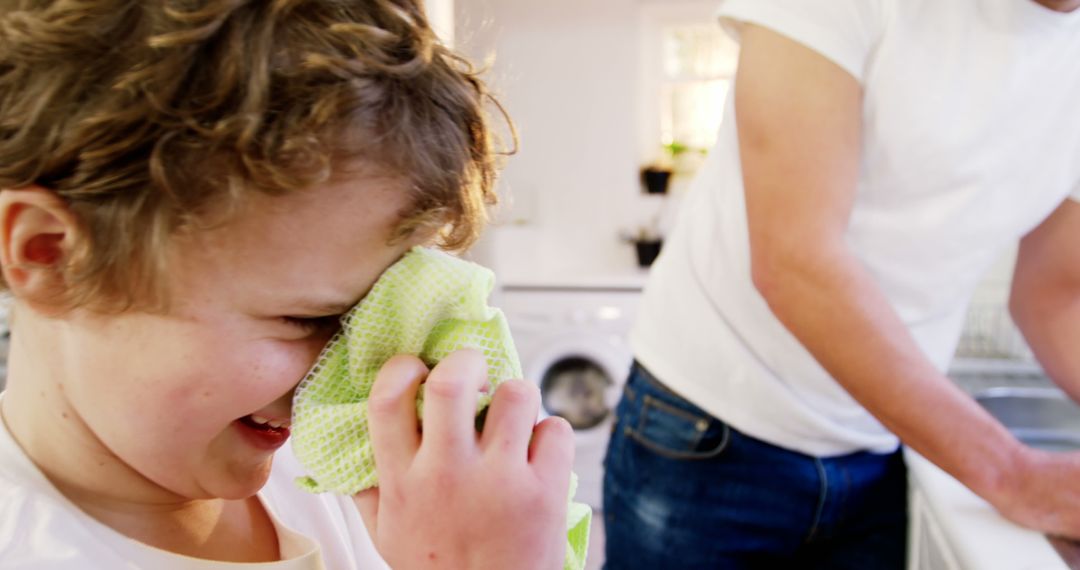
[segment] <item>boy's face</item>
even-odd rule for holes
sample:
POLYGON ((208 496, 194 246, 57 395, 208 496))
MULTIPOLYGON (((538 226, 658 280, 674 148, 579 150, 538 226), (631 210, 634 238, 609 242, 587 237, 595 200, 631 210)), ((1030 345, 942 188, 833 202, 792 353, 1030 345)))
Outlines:
POLYGON ((380 274, 411 245, 386 245, 401 211, 408 205, 403 181, 362 175, 281 197, 256 196, 238 217, 222 227, 174 239, 167 268, 173 306, 168 316, 137 313, 109 316, 75 313, 65 323, 61 403, 83 421, 91 442, 100 443, 107 461, 123 462, 125 472, 146 479, 154 487, 189 498, 250 496, 266 482, 273 452, 284 440, 251 427, 250 414, 273 420, 289 420, 292 392, 336 328, 336 316, 361 299, 380 274))

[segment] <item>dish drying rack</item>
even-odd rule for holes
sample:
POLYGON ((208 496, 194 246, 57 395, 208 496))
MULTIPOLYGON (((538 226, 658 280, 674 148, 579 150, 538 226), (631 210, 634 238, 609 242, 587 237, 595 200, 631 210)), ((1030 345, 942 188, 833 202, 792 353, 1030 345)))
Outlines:
POLYGON ((977 393, 987 389, 1006 386, 1011 387, 1041 387, 1052 386, 1052 382, 1043 371, 1009 314, 1006 301, 1002 299, 975 298, 969 307, 960 340, 948 374, 957 384, 970 393, 977 393))
POLYGON ((977 300, 971 303, 967 312, 963 329, 956 352, 956 358, 995 359, 1034 362, 1034 356, 1009 314, 1006 303, 1001 301, 977 300))

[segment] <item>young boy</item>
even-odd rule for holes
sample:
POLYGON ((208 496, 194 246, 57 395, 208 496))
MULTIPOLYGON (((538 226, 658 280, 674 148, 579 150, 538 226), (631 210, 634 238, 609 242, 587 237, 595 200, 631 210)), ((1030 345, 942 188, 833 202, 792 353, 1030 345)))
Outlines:
POLYGON ((242 568, 559 568, 561 563, 573 434, 556 418, 534 426, 539 396, 527 382, 514 380, 499 386, 481 436, 472 431, 475 396, 486 370, 478 352, 456 352, 431 371, 414 357, 396 357, 381 370, 370 401, 371 427, 382 487, 352 498, 304 494, 292 485, 300 470, 285 445, 293 391, 337 326, 337 316, 360 300, 382 272, 414 244, 435 241, 448 248, 466 247, 479 230, 492 195, 493 161, 482 105, 485 89, 468 64, 439 44, 414 0, 221 2, 23 1, 5 6, 0 23, 0 262, 14 309, 7 391, 0 396, 0 568, 215 568, 238 562, 242 568), (419 383, 427 382, 425 427, 421 438, 413 402, 419 383))

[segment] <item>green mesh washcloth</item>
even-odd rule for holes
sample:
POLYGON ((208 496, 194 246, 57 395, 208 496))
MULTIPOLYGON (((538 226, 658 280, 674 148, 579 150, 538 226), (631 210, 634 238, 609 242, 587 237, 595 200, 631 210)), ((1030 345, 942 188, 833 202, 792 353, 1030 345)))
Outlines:
MULTIPOLYGON (((485 268, 432 249, 414 248, 382 274, 366 297, 342 319, 342 330, 326 345, 317 362, 298 387, 293 401, 292 444, 296 456, 310 475, 296 480, 299 487, 310 492, 332 492, 348 495, 379 485, 367 423, 367 400, 376 375, 384 363, 397 354, 414 354, 431 367, 457 349, 470 348, 482 351, 488 362, 489 395, 502 380, 522 377, 519 361, 504 317, 499 310, 487 306, 486 300, 494 285, 494 275, 485 268)), ((592 512, 589 506, 572 502, 577 476, 572 476, 567 523, 567 548, 564 570, 581 570, 584 566, 592 512)), ((479 396, 478 423, 490 400, 490 395, 479 396)), ((423 395, 422 386, 416 405, 422 418, 423 395)))

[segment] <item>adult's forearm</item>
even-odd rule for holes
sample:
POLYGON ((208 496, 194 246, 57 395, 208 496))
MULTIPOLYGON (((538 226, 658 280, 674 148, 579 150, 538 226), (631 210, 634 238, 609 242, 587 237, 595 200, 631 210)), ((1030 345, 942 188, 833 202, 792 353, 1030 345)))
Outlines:
POLYGON ((774 313, 840 384, 859 402, 909 446, 990 500, 1007 486, 1017 457, 1024 448, 994 419, 936 369, 924 355, 873 279, 847 251, 837 246, 832 252, 807 255, 805 251, 783 258, 775 255, 768 270, 756 271, 756 281, 774 313))
POLYGON ((902 440, 994 503, 1006 502, 1015 459, 1025 460, 1028 451, 984 410, 941 375, 926 358, 874 280, 847 249, 845 236, 855 204, 862 161, 862 87, 855 77, 816 52, 769 29, 749 25, 743 28, 739 68, 735 85, 735 105, 754 281, 774 312, 840 384, 902 440), (800 97, 791 98, 792 89, 798 89, 800 97))

